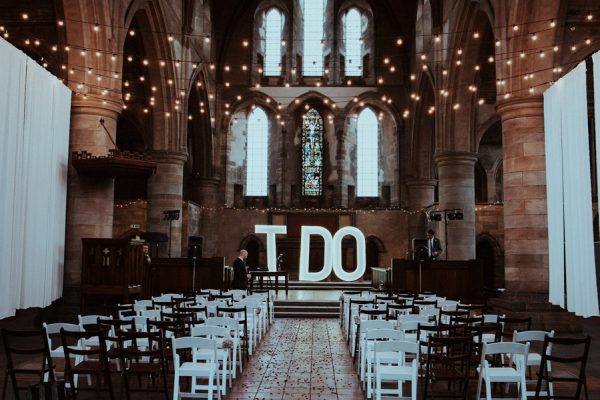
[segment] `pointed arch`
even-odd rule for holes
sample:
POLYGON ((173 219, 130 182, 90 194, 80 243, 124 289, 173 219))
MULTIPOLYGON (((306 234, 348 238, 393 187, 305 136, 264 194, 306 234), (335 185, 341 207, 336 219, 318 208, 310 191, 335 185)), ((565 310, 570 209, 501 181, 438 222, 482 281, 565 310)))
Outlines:
POLYGON ((304 0, 302 9, 303 17, 303 65, 302 70, 304 76, 309 76, 318 77, 323 75, 324 67, 324 48, 323 48, 325 37, 325 16, 327 8, 327 0, 304 0))
POLYGON ((301 160, 302 168, 302 196, 320 196, 323 191, 323 164, 324 122, 320 113, 315 108, 311 108, 302 116, 301 148, 302 156, 301 160))
POLYGON ((362 26, 361 15, 358 9, 354 8, 349 9, 344 18, 344 35, 345 55, 344 64, 345 76, 362 76, 363 64, 362 55, 362 26))
POLYGON ((357 197, 379 197, 379 125, 377 116, 371 108, 369 106, 359 113, 357 124, 357 197))
POLYGON ((362 77, 365 84, 373 84, 375 67, 374 52, 375 37, 374 32, 374 18, 372 9, 368 2, 364 0, 346 0, 339 9, 337 18, 338 32, 338 37, 343 38, 339 42, 338 50, 339 58, 340 77, 358 78, 362 77))
POLYGON ((283 29, 283 15, 279 9, 274 7, 266 12, 264 26, 264 46, 265 50, 264 65, 264 76, 280 76, 282 69, 282 51, 283 29))
POLYGON ((249 115, 248 120, 248 128, 246 152, 247 163, 246 168, 246 196, 267 196, 268 192, 268 155, 269 133, 269 123, 267 113, 260 107, 255 107, 249 115))

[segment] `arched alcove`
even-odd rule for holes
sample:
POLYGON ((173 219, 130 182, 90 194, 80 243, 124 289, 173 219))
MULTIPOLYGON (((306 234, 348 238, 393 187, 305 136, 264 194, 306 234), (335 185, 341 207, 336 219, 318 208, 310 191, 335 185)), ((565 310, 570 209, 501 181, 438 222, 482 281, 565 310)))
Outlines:
POLYGON ((482 263, 483 271, 483 283, 485 288, 498 288, 504 286, 504 259, 503 250, 494 236, 484 233, 478 236, 476 244, 476 259, 482 263))

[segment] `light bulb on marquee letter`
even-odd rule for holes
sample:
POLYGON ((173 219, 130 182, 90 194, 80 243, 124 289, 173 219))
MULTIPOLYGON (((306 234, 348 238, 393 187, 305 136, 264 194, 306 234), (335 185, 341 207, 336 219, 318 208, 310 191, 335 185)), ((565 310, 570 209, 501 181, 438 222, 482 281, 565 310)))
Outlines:
POLYGON ((320 281, 326 279, 330 274, 332 270, 331 255, 332 235, 326 228, 315 226, 302 226, 301 231, 300 265, 299 270, 299 281, 320 281), (324 263, 320 272, 309 272, 309 261, 310 239, 310 235, 318 235, 322 237, 324 241, 324 263))
POLYGON ((267 260, 268 270, 271 272, 276 272, 277 268, 276 243, 275 236, 277 234, 287 234, 287 227, 284 225, 255 225, 255 233, 262 233, 267 234, 267 260))
POLYGON ((354 227, 343 227, 337 231, 333 238, 333 259, 332 257, 333 270, 337 277, 345 281, 354 281, 362 277, 366 271, 366 253, 365 238, 362 232, 358 229, 354 227), (346 236, 352 236, 355 238, 357 246, 357 267, 353 272, 349 273, 344 270, 342 263, 342 239, 346 236))

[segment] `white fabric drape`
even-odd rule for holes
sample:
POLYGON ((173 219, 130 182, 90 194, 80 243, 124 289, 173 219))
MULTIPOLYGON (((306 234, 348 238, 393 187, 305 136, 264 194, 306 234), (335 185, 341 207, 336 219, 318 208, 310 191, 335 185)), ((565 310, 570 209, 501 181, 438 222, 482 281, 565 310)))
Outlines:
POLYGON ((588 122, 587 114, 586 75, 585 63, 581 63, 545 93, 545 124, 547 157, 548 213, 550 279, 550 301, 556 304, 562 304, 560 297, 562 292, 561 283, 566 282, 566 306, 568 310, 585 317, 598 315, 598 300, 593 243, 593 236, 588 122), (557 231, 562 227, 564 231, 564 261, 560 250, 554 247, 563 247, 560 241, 561 233, 557 231), (564 271, 560 268, 564 262, 564 271))
POLYGON ((0 39, 0 124, 2 145, 0 149, 0 212, 3 220, 0 226, 0 281, 0 319, 14 314, 16 309, 46 306, 62 295, 65 231, 68 152, 71 93, 66 86, 36 63, 4 40, 0 39))
POLYGON ((548 89, 544 94, 544 119, 546 164, 547 198, 548 238, 549 264, 549 299, 550 303, 564 307, 564 235, 563 212, 563 192, 562 147, 560 101, 563 85, 559 82, 548 89))
POLYGON ((567 294, 567 309, 579 315, 586 317, 598 315, 598 299, 593 242, 593 215, 592 211, 588 121, 585 62, 582 62, 565 77, 562 116, 562 121, 564 180, 564 219, 566 236, 565 245, 566 278, 567 294))
MULTIPOLYGON (((595 118, 595 131, 596 153, 596 164, 597 186, 600 190, 600 52, 596 52, 592 57, 593 64, 594 90, 595 118)), ((599 225, 600 223, 600 217, 599 219, 599 225)))

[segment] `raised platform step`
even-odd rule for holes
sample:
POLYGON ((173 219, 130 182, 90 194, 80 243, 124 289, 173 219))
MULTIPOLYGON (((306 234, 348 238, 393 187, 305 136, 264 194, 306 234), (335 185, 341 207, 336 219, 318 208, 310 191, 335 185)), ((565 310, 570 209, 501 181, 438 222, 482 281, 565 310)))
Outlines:
POLYGON ((355 290, 361 290, 365 291, 371 289, 371 281, 356 282, 330 281, 313 282, 301 281, 289 281, 289 289, 302 290, 340 290, 344 291, 355 290))
POLYGON ((339 318, 339 303, 336 301, 307 301, 279 300, 274 302, 274 313, 276 318, 339 318))

